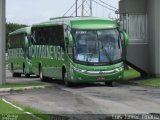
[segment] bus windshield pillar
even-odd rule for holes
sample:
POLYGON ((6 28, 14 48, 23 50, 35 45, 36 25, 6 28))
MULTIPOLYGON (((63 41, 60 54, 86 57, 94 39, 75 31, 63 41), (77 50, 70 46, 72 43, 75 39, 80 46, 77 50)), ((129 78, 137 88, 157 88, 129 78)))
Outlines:
POLYGON ((4 84, 6 80, 6 74, 5 67, 6 69, 5 56, 6 58, 5 51, 6 50, 5 47, 6 43, 5 38, 5 22, 6 24, 5 19, 5 0, 0 0, 0 84, 4 84))

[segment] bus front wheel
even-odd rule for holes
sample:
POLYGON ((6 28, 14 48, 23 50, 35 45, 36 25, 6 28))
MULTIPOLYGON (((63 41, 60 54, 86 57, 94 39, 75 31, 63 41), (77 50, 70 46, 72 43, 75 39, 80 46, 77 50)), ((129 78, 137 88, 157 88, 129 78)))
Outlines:
POLYGON ((21 73, 15 73, 14 71, 13 64, 11 64, 11 69, 12 77, 21 77, 21 73))
POLYGON ((40 68, 39 72, 39 76, 41 81, 46 81, 47 78, 43 76, 42 68, 40 68))
POLYGON ((25 73, 25 77, 28 78, 30 78, 30 74, 25 73))
POLYGON ((25 67, 23 69, 25 77, 28 78, 30 78, 30 74, 27 73, 25 67))
POLYGON ((113 86, 113 82, 109 81, 111 82, 105 82, 105 86, 113 87, 111 86, 113 86))
POLYGON ((21 77, 21 73, 14 73, 13 71, 12 76, 15 77, 21 77))
POLYGON ((68 81, 66 76, 68 76, 66 74, 68 73, 64 72, 63 75, 63 80, 66 87, 70 87, 73 86, 73 83, 69 81, 68 81))
POLYGON ((24 74, 26 78, 30 78, 30 74, 27 73, 25 69, 24 72, 24 74))

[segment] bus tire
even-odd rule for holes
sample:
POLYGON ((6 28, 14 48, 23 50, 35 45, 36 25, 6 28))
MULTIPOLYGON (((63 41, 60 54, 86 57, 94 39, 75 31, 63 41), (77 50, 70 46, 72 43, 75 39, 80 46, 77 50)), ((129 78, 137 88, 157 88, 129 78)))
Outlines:
POLYGON ((21 77, 21 73, 15 73, 14 71, 13 64, 11 64, 11 69, 12 77, 21 77))
POLYGON ((105 86, 113 87, 111 86, 113 86, 113 82, 109 81, 107 81, 106 83, 105 81, 105 86))
POLYGON ((72 87, 73 85, 73 83, 67 80, 66 73, 67 72, 63 72, 62 75, 64 83, 66 87, 72 87))
POLYGON ((24 65, 23 70, 23 72, 26 78, 30 78, 30 74, 26 73, 26 70, 24 65))
POLYGON ((12 76, 13 77, 21 77, 21 73, 14 73, 13 71, 12 76))
POLYGON ((25 73, 25 77, 28 78, 30 78, 30 74, 25 73))
POLYGON ((43 76, 42 67, 40 67, 39 73, 39 77, 41 81, 46 81, 47 78, 43 76))
POLYGON ((66 79, 64 79, 64 83, 66 87, 72 87, 73 85, 74 84, 66 79))

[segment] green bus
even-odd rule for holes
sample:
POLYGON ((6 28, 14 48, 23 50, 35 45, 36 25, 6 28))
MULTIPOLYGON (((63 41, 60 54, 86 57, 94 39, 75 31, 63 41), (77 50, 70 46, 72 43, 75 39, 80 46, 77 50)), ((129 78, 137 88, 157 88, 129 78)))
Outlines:
POLYGON ((123 74, 124 70, 122 58, 122 44, 123 42, 126 46, 128 42, 128 37, 126 33, 119 30, 119 26, 115 21, 97 18, 83 17, 70 17, 66 18, 54 18, 49 21, 38 24, 33 25, 31 29, 31 40, 32 44, 29 48, 29 53, 32 58, 32 69, 34 74, 39 75, 41 80, 45 80, 47 78, 53 78, 59 80, 63 80, 66 86, 70 86, 73 83, 103 82, 107 85, 112 85, 112 81, 119 80, 123 80, 123 74))
POLYGON ((22 28, 15 31, 9 34, 8 49, 8 57, 9 69, 11 70, 13 78, 14 77, 20 77, 22 73, 23 74, 27 77, 31 77, 30 76, 32 73, 31 56, 30 58, 29 54, 29 50, 30 42, 28 38, 29 38, 31 31, 31 27, 24 27, 26 28, 22 28))

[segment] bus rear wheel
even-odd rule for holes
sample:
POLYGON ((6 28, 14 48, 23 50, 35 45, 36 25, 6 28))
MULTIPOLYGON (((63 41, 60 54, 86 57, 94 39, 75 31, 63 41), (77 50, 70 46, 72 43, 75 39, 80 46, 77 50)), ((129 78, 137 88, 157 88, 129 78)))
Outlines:
POLYGON ((111 86, 113 86, 113 82, 109 81, 111 82, 108 81, 106 83, 105 81, 105 86, 113 87, 111 86))

